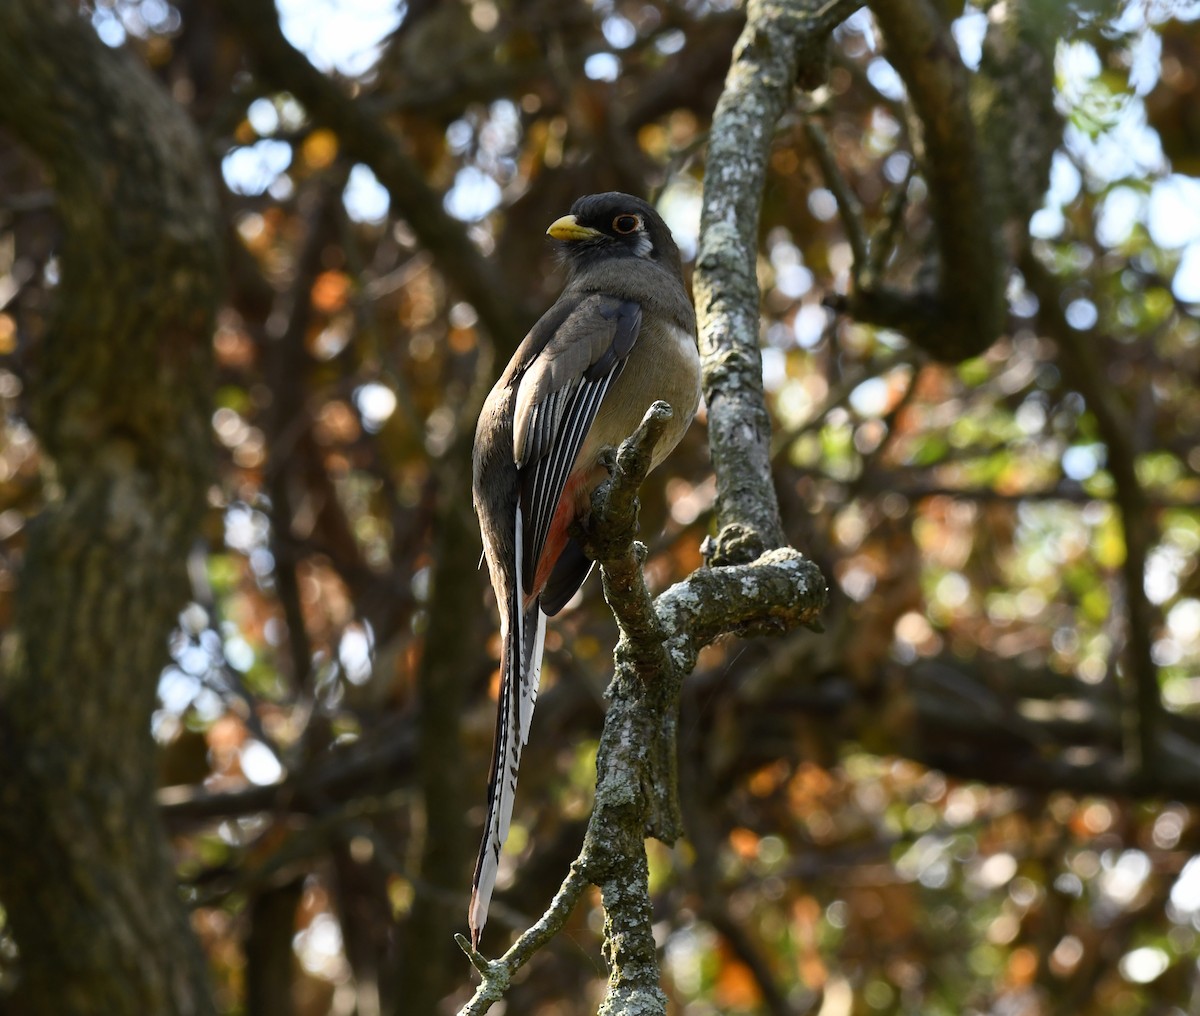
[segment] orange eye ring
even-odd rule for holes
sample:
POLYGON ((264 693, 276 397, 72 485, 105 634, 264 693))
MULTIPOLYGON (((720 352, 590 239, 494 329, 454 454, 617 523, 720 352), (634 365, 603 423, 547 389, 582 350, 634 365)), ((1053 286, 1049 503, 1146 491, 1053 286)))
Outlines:
POLYGON ((620 234, 630 234, 638 230, 642 227, 642 221, 640 216, 632 214, 623 214, 617 216, 613 221, 612 226, 613 230, 620 234))

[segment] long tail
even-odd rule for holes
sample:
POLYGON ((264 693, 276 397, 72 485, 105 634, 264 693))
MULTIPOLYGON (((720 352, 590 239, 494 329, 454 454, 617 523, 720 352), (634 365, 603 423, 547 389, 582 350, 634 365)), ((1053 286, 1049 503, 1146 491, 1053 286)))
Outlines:
POLYGON ((527 742, 538 691, 547 617, 536 599, 526 610, 522 603, 520 534, 522 522, 518 508, 517 531, 516 574, 506 611, 502 611, 503 657, 501 663, 501 685, 493 752, 488 784, 488 805, 483 838, 475 869, 469 915, 472 943, 476 948, 485 923, 497 875, 501 850, 508 834, 512 813, 522 750, 527 742))

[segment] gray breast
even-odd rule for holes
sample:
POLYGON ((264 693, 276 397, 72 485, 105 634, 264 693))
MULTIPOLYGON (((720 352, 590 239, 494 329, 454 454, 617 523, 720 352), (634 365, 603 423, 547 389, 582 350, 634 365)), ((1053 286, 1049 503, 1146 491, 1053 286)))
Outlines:
POLYGON ((653 466, 657 466, 679 442, 695 414, 700 398, 700 365, 695 337, 675 324, 646 324, 620 375, 614 382, 601 408, 581 454, 581 460, 594 459, 603 449, 615 447, 635 430, 652 402, 662 400, 671 405, 674 415, 656 449, 653 466))

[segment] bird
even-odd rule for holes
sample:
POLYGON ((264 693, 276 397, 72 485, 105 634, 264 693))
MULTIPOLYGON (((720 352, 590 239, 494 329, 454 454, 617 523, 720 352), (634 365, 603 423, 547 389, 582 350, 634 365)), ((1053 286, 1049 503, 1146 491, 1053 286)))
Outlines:
POLYGON ((475 433, 472 475, 473 500, 500 619, 502 649, 499 696, 483 836, 474 873, 468 918, 473 946, 478 948, 511 819, 521 753, 528 739, 538 689, 547 618, 558 613, 579 589, 592 567, 573 526, 588 517, 592 492, 607 477, 613 450, 634 431, 654 401, 666 401, 674 412, 653 454, 652 469, 679 443, 699 407, 701 384, 695 313, 685 286, 680 254, 669 227, 651 204, 627 193, 607 192, 581 197, 547 229, 568 275, 560 297, 529 331, 484 402, 475 433))

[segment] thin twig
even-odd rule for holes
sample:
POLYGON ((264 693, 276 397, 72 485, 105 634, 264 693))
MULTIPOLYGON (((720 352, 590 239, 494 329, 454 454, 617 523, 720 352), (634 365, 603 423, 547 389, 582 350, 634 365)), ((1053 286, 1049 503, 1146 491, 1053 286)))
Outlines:
POLYGON ((852 273, 856 280, 862 275, 870 263, 868 241, 864 230, 862 206, 842 175, 824 129, 810 117, 804 121, 804 130, 820 166, 826 185, 835 197, 844 229, 854 257, 852 273))
POLYGON ((1096 358, 1101 343, 1096 333, 1077 330, 1068 325, 1059 300, 1059 288, 1049 271, 1028 247, 1021 258, 1020 269, 1039 302, 1038 320, 1063 349, 1058 361, 1066 377, 1079 389, 1094 417, 1107 449, 1107 464, 1114 480, 1114 498, 1121 516, 1126 551, 1122 569, 1127 607, 1127 661, 1131 680, 1127 681, 1127 761, 1133 778, 1152 786, 1161 776, 1161 734, 1164 710, 1160 694, 1158 672, 1152 653, 1152 634, 1159 614, 1145 593, 1146 562, 1154 539, 1154 525, 1145 491, 1138 476, 1132 417, 1105 376, 1096 358))
POLYGON ((370 108, 348 96, 337 82, 318 71, 283 35, 274 4, 268 0, 226 0, 221 6, 226 17, 236 26, 262 79, 295 94, 314 122, 335 131, 349 158, 368 164, 389 193, 393 212, 405 218, 425 249, 433 255, 440 271, 470 302, 500 348, 515 348, 522 331, 494 264, 485 259, 469 237, 465 227, 445 211, 440 195, 427 184, 423 172, 404 151, 401 141, 370 108))
POLYGON ((845 377, 828 393, 821 407, 815 411, 802 423, 784 433, 778 434, 772 442, 771 453, 771 463, 778 463, 799 437, 820 425, 830 411, 844 403, 858 386, 872 378, 879 377, 899 367, 914 365, 914 356, 910 353, 900 353, 882 363, 870 366, 845 377))
POLYGON ((863 285, 870 287, 883 278, 887 262, 895 248, 896 237, 904 218, 910 186, 916 172, 916 160, 910 158, 904 181, 890 195, 883 218, 877 230, 868 242, 869 258, 865 269, 861 272, 858 281, 863 285))
POLYGON ((471 947, 470 942, 461 934, 455 934, 455 940, 482 976, 482 981, 472 998, 459 1010, 459 1016, 483 1016, 493 1003, 503 998, 515 973, 564 926, 579 899, 589 884, 581 858, 575 861, 547 910, 537 922, 521 935, 505 954, 497 960, 489 961, 471 947))

